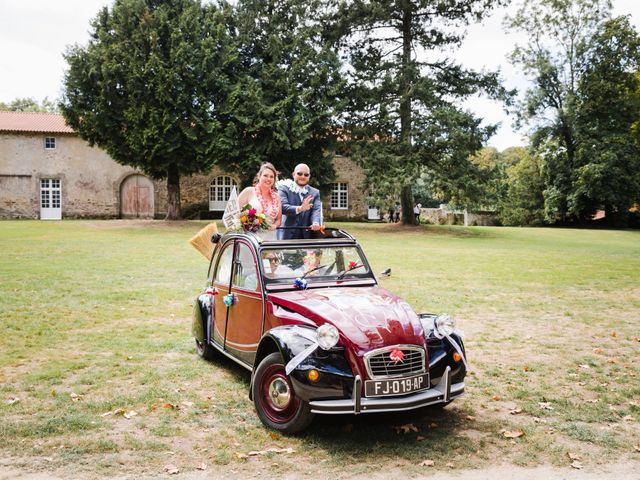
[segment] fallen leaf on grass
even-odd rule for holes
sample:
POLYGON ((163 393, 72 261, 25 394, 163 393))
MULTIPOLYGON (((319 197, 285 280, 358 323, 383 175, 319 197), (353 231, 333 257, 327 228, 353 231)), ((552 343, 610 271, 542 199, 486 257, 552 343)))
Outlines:
POLYGON ((170 403, 165 403, 163 406, 163 408, 168 409, 179 409, 179 405, 170 403))
POLYGON ((552 407, 550 402, 538 402, 539 407, 544 410, 554 410, 554 408, 552 407))
POLYGON ((130 419, 138 415, 139 414, 135 411, 131 410, 123 414, 124 418, 129 419, 130 419))
POLYGON ((69 394, 72 401, 73 402, 78 402, 81 398, 82 396, 77 394, 73 392, 69 394))
POLYGON ((608 358, 607 361, 607 363, 613 364, 617 364, 620 362, 615 358, 608 358))
POLYGON ((583 468, 583 464, 577 461, 574 461, 569 465, 573 468, 578 470, 583 468))
POLYGON ((617 337, 617 333, 616 331, 612 331, 611 334, 612 337, 617 337))
POLYGON ((516 415, 522 413, 522 409, 519 407, 514 407, 509 410, 509 414, 514 415, 516 415))
POLYGON ((203 471, 207 469, 207 464, 203 462, 204 463, 202 463, 196 467, 199 470, 203 471))
POLYGON ((583 369, 589 369, 591 368, 590 365, 586 364, 579 364, 579 367, 583 369))
POLYGON ((435 462, 432 460, 424 460, 418 465, 420 466, 424 466, 431 467, 435 465, 435 462))
POLYGON ((636 452, 640 452, 640 445, 635 445, 634 448, 636 452))
POLYGON ((498 401, 500 400, 500 396, 496 394, 497 395, 494 395, 490 398, 494 401, 498 401))
POLYGON ((11 397, 5 401, 5 404, 8 405, 12 405, 19 402, 21 400, 17 397, 11 397))
POLYGON ((235 452, 236 457, 239 459, 247 459, 248 457, 248 455, 243 453, 235 452))
POLYGON ((411 423, 398 426, 394 426, 395 430, 396 430, 396 434, 404 433, 405 434, 412 432, 410 431, 417 432, 418 432, 418 429, 414 424, 411 423))
POLYGON ((288 454, 295 453, 294 449, 290 447, 284 448, 278 448, 272 447, 265 450, 259 451, 251 451, 246 454, 249 456, 254 456, 265 455, 269 453, 284 453, 288 454))
POLYGON ((596 348, 592 351, 595 351, 593 352, 597 354, 601 354, 605 351, 601 348, 596 348))
POLYGON ((524 432, 520 431, 513 431, 501 430, 502 435, 506 438, 518 438, 524 435, 524 432))
POLYGON ((269 436, 274 440, 278 440, 281 439, 281 435, 275 432, 269 432, 269 436))
POLYGON ((434 422, 429 424, 429 428, 438 428, 438 424, 434 422))
POLYGON ((416 442, 417 441, 419 442, 424 440, 427 438, 423 436, 417 436, 416 438, 416 442))
POLYGON ((164 466, 164 472, 165 472, 171 475, 177 474, 179 473, 179 469, 174 465, 172 464, 168 464, 164 466))
POLYGON ((581 456, 580 456, 577 454, 571 452, 567 452, 567 455, 569 459, 573 461, 577 460, 581 460, 581 456))
POLYGON ((622 420, 626 422, 633 422, 635 420, 633 416, 629 415, 627 415, 623 417, 622 420))
POLYGON ((185 401, 181 402, 181 404, 187 407, 190 407, 194 405, 194 403, 189 401, 185 401))
POLYGON ((475 421, 476 419, 476 417, 471 415, 467 415, 465 418, 470 421, 475 421))
POLYGON ((444 465, 449 468, 454 468, 454 464, 450 462, 449 462, 444 465))

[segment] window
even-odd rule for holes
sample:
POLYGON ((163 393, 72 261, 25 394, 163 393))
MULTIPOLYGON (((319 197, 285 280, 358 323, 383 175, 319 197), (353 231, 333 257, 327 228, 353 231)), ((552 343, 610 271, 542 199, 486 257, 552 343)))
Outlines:
POLYGON ((330 208, 334 210, 337 209, 348 209, 348 184, 343 182, 334 183, 331 193, 330 208))
POLYGON ((242 243, 238 242, 237 247, 237 259, 234 265, 235 267, 235 271, 232 282, 233 286, 253 291, 256 291, 258 287, 258 275, 253 255, 249 247, 242 243))
POLYGON ((227 286, 228 286, 230 281, 233 262, 233 241, 224 248, 226 248, 223 252, 218 263, 217 271, 213 282, 227 286))
POLYGON ((54 137, 45 137, 44 141, 44 145, 45 149, 55 149, 56 147, 56 138, 54 137))
POLYGON ((219 176, 211 182, 210 186, 209 195, 209 202, 227 202, 231 193, 232 187, 236 186, 237 189, 237 184, 231 177, 227 176, 219 176))

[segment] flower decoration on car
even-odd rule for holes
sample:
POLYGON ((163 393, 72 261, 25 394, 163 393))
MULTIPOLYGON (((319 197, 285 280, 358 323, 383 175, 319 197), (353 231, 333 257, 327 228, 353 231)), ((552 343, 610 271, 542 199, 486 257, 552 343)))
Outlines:
POLYGON ((297 289, 303 290, 307 289, 308 284, 306 280, 298 277, 298 278, 295 279, 293 287, 297 289))
POLYGON ((228 307, 232 306, 235 302, 235 298, 233 294, 228 294, 223 297, 223 301, 226 306, 228 307))
POLYGON ((390 352, 390 359, 394 364, 401 363, 403 362, 405 354, 402 350, 395 348, 390 352))
POLYGON ((269 226, 266 215, 260 212, 259 212, 249 204, 246 204, 241 210, 239 219, 241 227, 244 231, 256 233, 261 230, 268 230, 269 226))
POLYGON ((218 295, 219 293, 218 289, 214 287, 208 287, 205 292, 205 294, 210 295, 218 295))
POLYGON ((350 261, 348 265, 348 269, 351 270, 356 268, 357 266, 358 268, 358 263, 354 261, 350 261))

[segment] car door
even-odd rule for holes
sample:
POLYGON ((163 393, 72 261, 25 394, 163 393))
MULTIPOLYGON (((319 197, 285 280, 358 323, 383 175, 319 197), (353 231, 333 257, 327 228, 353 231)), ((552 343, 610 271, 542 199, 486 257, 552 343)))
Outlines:
POLYGON ((212 285, 219 293, 214 297, 213 310, 213 341, 222 347, 224 344, 225 334, 227 323, 228 308, 225 304, 223 299, 225 295, 229 294, 231 290, 231 279, 233 268, 234 241, 230 241, 223 246, 217 261, 215 272, 213 276, 212 285))
POLYGON ((228 309, 224 347, 230 354, 251 365, 254 361, 257 348, 262 334, 264 313, 262 289, 262 284, 257 264, 257 257, 253 248, 246 242, 242 240, 237 240, 234 255, 233 271, 230 291, 234 299, 234 303, 228 309))

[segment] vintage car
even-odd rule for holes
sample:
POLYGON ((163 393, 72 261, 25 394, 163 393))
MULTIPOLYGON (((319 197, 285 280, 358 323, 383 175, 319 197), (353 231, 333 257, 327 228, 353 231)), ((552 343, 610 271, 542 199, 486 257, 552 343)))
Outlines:
POLYGON ((379 286, 371 267, 357 240, 345 231, 327 229, 322 238, 305 240, 263 241, 253 233, 231 233, 213 236, 214 248, 205 292, 194 301, 192 329, 198 354, 209 360, 222 353, 252 372, 249 395, 262 422, 267 426, 285 433, 294 433, 308 427, 315 414, 355 414, 401 411, 433 405, 444 406, 463 393, 466 362, 462 339, 452 319, 446 315, 418 314, 401 298, 379 286))

